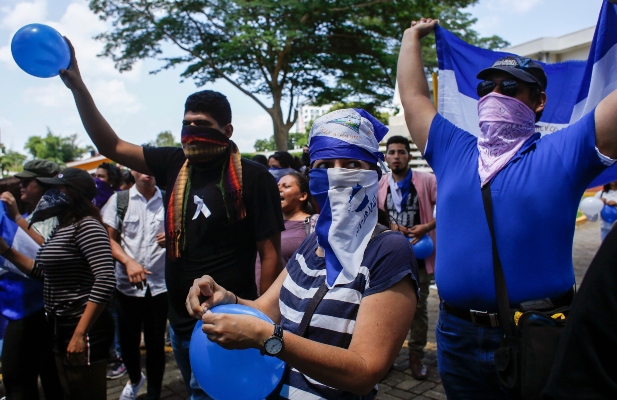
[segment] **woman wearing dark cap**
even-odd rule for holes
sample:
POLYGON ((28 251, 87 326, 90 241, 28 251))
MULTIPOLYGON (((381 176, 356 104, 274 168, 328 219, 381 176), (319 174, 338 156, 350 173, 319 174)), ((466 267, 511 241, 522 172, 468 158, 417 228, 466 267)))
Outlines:
POLYGON ((4 240, 0 238, 0 254, 30 277, 44 282, 45 310, 54 327, 54 350, 60 379, 66 399, 106 399, 106 360, 113 335, 113 323, 106 307, 115 286, 114 268, 108 235, 101 222, 99 212, 92 202, 96 194, 96 188, 93 178, 85 171, 73 168, 67 168, 55 178, 36 178, 39 182, 54 187, 46 192, 33 213, 32 222, 56 216, 60 223, 41 248, 33 260, 9 247, 4 240))

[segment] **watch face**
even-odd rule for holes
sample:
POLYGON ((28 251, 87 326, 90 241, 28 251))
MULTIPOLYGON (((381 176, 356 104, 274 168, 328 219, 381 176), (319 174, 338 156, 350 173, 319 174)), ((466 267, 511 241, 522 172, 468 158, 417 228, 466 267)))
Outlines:
POLYGON ((271 337, 265 342, 264 346, 266 352, 271 355, 275 355, 279 353, 282 349, 283 345, 283 343, 281 339, 277 337, 271 337))

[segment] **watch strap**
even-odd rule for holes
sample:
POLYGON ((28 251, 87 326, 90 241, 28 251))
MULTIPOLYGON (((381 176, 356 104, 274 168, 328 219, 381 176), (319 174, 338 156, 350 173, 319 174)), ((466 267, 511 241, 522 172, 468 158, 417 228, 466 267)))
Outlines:
POLYGON ((283 339, 283 329, 280 325, 276 324, 274 324, 274 331, 273 336, 275 336, 281 339, 283 339))

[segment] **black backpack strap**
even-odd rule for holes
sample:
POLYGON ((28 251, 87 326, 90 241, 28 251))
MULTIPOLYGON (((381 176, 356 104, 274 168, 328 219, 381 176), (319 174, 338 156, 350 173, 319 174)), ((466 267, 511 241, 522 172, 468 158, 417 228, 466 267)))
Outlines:
POLYGON ((117 230, 120 234, 122 231, 122 225, 127 211, 129 200, 129 190, 117 192, 117 214, 119 222, 117 230))
POLYGON ((318 305, 325 296, 328 291, 327 283, 325 281, 321 284, 311 300, 310 301, 305 311, 299 326, 296 332, 297 335, 304 337, 309 324, 312 317, 318 305))
MULTIPOLYGON (((310 301, 305 311, 299 326, 296 332, 297 335, 304 337, 309 324, 312 317, 315 312, 318 305, 325 296, 329 289, 328 289, 325 279, 310 301)), ((378 235, 389 229, 385 225, 377 224, 373 231, 371 237, 371 241, 378 235)))

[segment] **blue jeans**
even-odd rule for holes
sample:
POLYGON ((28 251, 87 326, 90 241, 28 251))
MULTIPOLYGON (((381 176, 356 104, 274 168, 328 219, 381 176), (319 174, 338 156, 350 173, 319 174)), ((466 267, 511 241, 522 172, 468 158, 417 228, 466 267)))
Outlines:
POLYGON ((495 328, 478 326, 469 321, 464 320, 447 313, 443 308, 442 302, 436 329, 437 350, 439 371, 446 395, 449 400, 465 399, 476 400, 484 399, 491 400, 508 398, 505 392, 499 385, 497 372, 493 362, 495 350, 500 347, 500 339, 502 335, 502 331, 500 327, 495 328))
POLYGON ((189 355, 190 340, 192 336, 177 335, 171 326, 169 326, 169 330, 171 343, 177 365, 181 373, 191 400, 213 400, 200 387, 192 372, 189 355))

